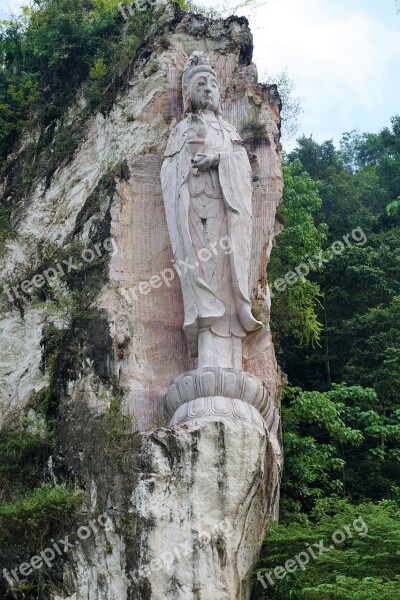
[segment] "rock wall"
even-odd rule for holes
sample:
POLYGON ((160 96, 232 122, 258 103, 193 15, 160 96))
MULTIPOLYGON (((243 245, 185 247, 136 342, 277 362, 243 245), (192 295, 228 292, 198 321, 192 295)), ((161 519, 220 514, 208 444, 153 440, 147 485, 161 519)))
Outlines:
POLYGON ((143 578, 151 583, 151 599, 193 599, 244 600, 250 597, 249 573, 257 558, 263 533, 270 518, 276 516, 279 487, 279 471, 273 447, 266 437, 252 428, 228 422, 202 422, 171 430, 159 429, 145 436, 143 453, 150 458, 150 470, 140 474, 134 500, 137 513, 154 526, 146 528, 142 540, 143 548, 137 570, 129 575, 129 580, 138 593, 137 598, 143 598, 143 578))
MULTIPOLYGON (((2 293, 0 303, 0 419, 3 427, 25 411, 34 410, 31 394, 51 386, 57 421, 57 450, 53 460, 55 468, 79 477, 90 497, 80 516, 83 524, 97 513, 106 511, 113 524, 73 550, 64 565, 62 581, 53 595, 56 600, 191 599, 249 599, 248 575, 256 557, 269 519, 277 516, 281 457, 278 440, 278 405, 281 380, 272 343, 262 355, 248 360, 245 368, 265 382, 273 413, 263 434, 250 426, 226 422, 193 423, 169 430, 165 401, 167 388, 177 375, 194 368, 182 329, 183 309, 178 277, 165 276, 172 260, 159 177, 163 154, 172 125, 182 118, 180 79, 188 54, 194 50, 206 51, 220 77, 223 117, 240 130, 244 122, 257 117, 266 125, 263 137, 247 140, 254 176, 254 236, 250 287, 255 308, 269 327, 269 303, 266 269, 274 237, 275 211, 283 193, 279 139, 279 99, 275 87, 258 85, 256 66, 251 62, 252 40, 246 20, 234 17, 213 23, 198 15, 181 14, 178 18, 167 17, 161 28, 154 27, 151 46, 142 50, 135 64, 135 72, 108 115, 98 114, 90 120, 80 145, 70 162, 58 166, 51 178, 38 178, 28 200, 19 203, 15 238, 9 240, 0 264, 2 279, 14 283, 61 263, 63 257, 68 286, 62 277, 52 283, 52 300, 34 301, 19 289, 18 298, 2 293), (98 267, 98 278, 66 266, 75 243, 92 248, 97 244, 97 258, 108 258, 98 267), (133 416, 129 431, 110 438, 116 423, 104 428, 117 388, 123 412, 133 416), (80 294, 91 293, 90 319, 77 310, 71 281, 80 294), (157 290, 143 284, 163 272, 163 283, 157 290), (63 332, 62 342, 51 333, 54 326, 63 332)), ((1 190, 7 193, 7 180, 1 190)))

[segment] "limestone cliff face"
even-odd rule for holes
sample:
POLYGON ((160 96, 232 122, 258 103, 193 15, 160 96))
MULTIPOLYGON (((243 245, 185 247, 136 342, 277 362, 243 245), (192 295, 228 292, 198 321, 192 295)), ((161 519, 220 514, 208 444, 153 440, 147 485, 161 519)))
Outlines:
MULTIPOLYGON (((99 113, 89 121, 81 143, 70 161, 57 167, 51 178, 37 179, 27 200, 20 203, 14 217, 17 235, 9 241, 0 262, 1 277, 9 287, 0 297, 0 423, 3 428, 22 414, 35 413, 34 393, 47 388, 57 423, 57 448, 52 460, 52 470, 78 476, 89 496, 79 519, 84 525, 96 514, 107 512, 112 523, 69 552, 52 598, 59 600, 153 599, 249 599, 248 575, 254 563, 269 519, 277 517, 281 455, 277 438, 280 377, 272 343, 261 355, 248 360, 245 368, 266 383, 272 412, 264 436, 250 427, 220 422, 196 423, 169 430, 165 404, 166 390, 176 376, 195 367, 191 361, 182 327, 183 313, 179 279, 174 272, 159 177, 164 151, 172 126, 183 117, 180 80, 188 54, 194 50, 206 51, 220 77, 223 117, 240 130, 246 121, 259 119, 266 125, 263 135, 247 140, 254 176, 254 216, 253 259, 250 278, 253 305, 268 327, 269 307, 266 268, 274 237, 275 211, 283 190, 279 149, 279 99, 275 87, 258 85, 256 66, 251 62, 252 38, 245 19, 233 18, 213 23, 202 17, 184 14, 165 23, 136 60, 135 73, 107 116, 99 113), (12 291, 13 286, 53 268, 61 273, 50 281, 51 293, 12 291), (123 412, 133 418, 112 417, 116 394, 123 412), (161 286, 153 289, 148 283, 152 275, 161 277, 161 286)), ((7 194, 7 180, 1 188, 7 194)))

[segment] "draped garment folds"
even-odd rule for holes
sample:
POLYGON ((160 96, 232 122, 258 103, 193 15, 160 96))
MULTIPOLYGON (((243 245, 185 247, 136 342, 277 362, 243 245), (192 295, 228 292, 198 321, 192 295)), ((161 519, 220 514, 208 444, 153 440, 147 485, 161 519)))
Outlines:
POLYGON ((161 171, 161 181, 168 227, 174 256, 180 277, 184 304, 184 330, 190 342, 196 343, 199 330, 209 328, 214 334, 224 337, 231 335, 244 338, 250 333, 260 329, 263 325, 252 316, 248 285, 251 253, 252 219, 252 201, 251 168, 243 142, 234 128, 220 117, 204 111, 203 116, 207 122, 208 132, 203 145, 195 150, 200 153, 219 155, 218 169, 203 172, 194 178, 192 160, 193 156, 189 141, 196 128, 196 117, 190 113, 176 125, 170 136, 161 171), (214 272, 202 260, 198 250, 209 247, 214 243, 215 250, 213 258, 214 272), (219 242, 225 235, 229 241, 229 250, 219 242), (199 193, 194 193, 197 180, 200 184, 199 193), (202 224, 207 232, 205 236, 202 231, 202 224))

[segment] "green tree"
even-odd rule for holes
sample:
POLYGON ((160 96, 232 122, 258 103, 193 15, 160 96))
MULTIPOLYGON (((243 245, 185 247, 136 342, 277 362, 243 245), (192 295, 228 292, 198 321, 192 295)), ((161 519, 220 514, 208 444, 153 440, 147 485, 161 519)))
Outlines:
POLYGON ((126 23, 121 15, 116 0, 39 0, 30 8, 25 8, 22 17, 0 24, 0 159, 4 157, 18 138, 23 128, 32 123, 42 134, 38 145, 41 150, 50 144, 55 130, 70 104, 74 101, 78 88, 87 82, 85 90, 88 96, 89 110, 104 109, 110 105, 117 91, 125 82, 127 70, 135 57, 138 48, 145 38, 154 19, 160 9, 150 3, 146 5, 146 11, 137 10, 135 16, 126 23))
POLYGON ((393 600, 400 595, 400 563, 398 559, 400 540, 400 510, 397 501, 383 501, 378 504, 369 502, 353 505, 347 501, 338 499, 328 500, 317 501, 311 516, 271 529, 266 540, 264 557, 259 566, 259 572, 264 575, 264 584, 258 581, 253 597, 257 599, 284 600, 290 599, 307 600, 374 600, 378 599, 393 600), (278 573, 280 578, 274 577, 274 569, 280 566, 284 567, 278 573), (285 562, 292 571, 283 576, 285 562), (266 573, 273 584, 269 583, 266 573))
POLYGON ((287 344, 293 343, 302 346, 307 346, 318 342, 322 327, 317 318, 316 308, 320 295, 319 285, 299 275, 294 283, 286 285, 282 292, 278 282, 307 259, 319 253, 326 236, 326 228, 322 225, 316 227, 312 214, 322 205, 317 186, 303 169, 299 160, 283 166, 285 185, 283 203, 278 209, 277 217, 284 227, 277 240, 277 244, 273 249, 267 273, 272 296, 271 317, 271 325, 279 352, 287 339, 287 344))
POLYGON ((329 235, 328 240, 333 242, 358 227, 362 227, 365 233, 370 233, 375 221, 374 216, 365 205, 359 192, 353 172, 345 163, 340 154, 335 148, 332 141, 327 141, 321 144, 316 143, 311 137, 303 137, 298 140, 298 146, 289 156, 290 163, 298 158, 302 163, 304 168, 313 180, 317 182, 319 191, 322 201, 321 207, 315 216, 317 223, 325 223, 328 227, 329 235))
MULTIPOLYGON (((327 244, 343 239, 343 235, 359 229, 367 237, 360 244, 355 240, 341 255, 335 256, 312 279, 318 284, 323 297, 317 311, 318 320, 325 326, 321 338, 322 348, 296 348, 282 340, 283 354, 285 358, 284 366, 292 382, 306 389, 310 387, 317 389, 329 388, 331 381, 357 383, 357 361, 363 363, 368 346, 368 336, 373 334, 371 327, 372 321, 379 330, 378 320, 362 319, 357 326, 357 337, 355 337, 355 320, 374 308, 387 309, 399 291, 399 232, 396 217, 387 217, 386 206, 393 196, 393 191, 387 181, 390 176, 381 166, 383 160, 390 161, 394 170, 398 160, 398 118, 392 120, 392 130, 386 129, 379 134, 345 135, 341 152, 336 151, 331 142, 317 144, 310 138, 302 138, 297 149, 291 154, 291 160, 301 159, 309 174, 316 178, 322 203, 321 207, 315 214, 316 223, 325 222, 328 227, 327 244), (362 334, 361 322, 366 326, 362 334)), ((377 359, 382 367, 382 380, 391 360, 379 351, 377 359)), ((376 332, 382 341, 393 337, 393 326, 389 330, 376 332)), ((363 380, 364 385, 374 385, 371 378, 363 380)), ((393 396, 398 397, 397 387, 393 387, 393 396)))
POLYGON ((299 127, 299 117, 302 111, 302 98, 294 95, 295 85, 293 81, 289 76, 287 68, 275 75, 270 75, 266 73, 262 76, 262 80, 269 85, 273 84, 277 85, 278 90, 282 105, 280 114, 281 120, 281 133, 283 142, 290 140, 295 136, 299 127))
POLYGON ((344 134, 341 144, 341 155, 347 164, 351 164, 355 173, 355 180, 364 204, 380 219, 381 225, 387 228, 400 222, 398 218, 387 218, 395 216, 396 212, 387 215, 385 209, 388 204, 393 202, 395 208, 400 184, 400 116, 394 116, 391 120, 391 127, 386 127, 377 134, 351 132, 344 134))
POLYGON ((400 453, 398 449, 400 438, 400 412, 397 407, 383 405, 374 390, 356 385, 334 384, 329 392, 303 391, 298 388, 287 387, 282 402, 283 444, 285 451, 285 467, 282 482, 284 517, 287 510, 311 510, 316 499, 339 493, 345 493, 355 502, 365 498, 377 500, 383 497, 391 497, 393 488, 400 478, 400 453))

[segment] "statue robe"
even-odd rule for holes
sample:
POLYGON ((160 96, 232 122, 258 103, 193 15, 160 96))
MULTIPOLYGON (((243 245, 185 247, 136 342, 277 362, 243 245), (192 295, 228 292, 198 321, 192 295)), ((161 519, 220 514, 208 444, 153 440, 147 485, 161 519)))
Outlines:
MULTIPOLYGON (((161 171, 161 180, 168 227, 175 261, 179 270, 184 304, 184 329, 190 342, 196 343, 199 329, 209 328, 218 331, 217 324, 225 312, 225 306, 218 296, 218 291, 211 289, 209 283, 200 276, 198 248, 195 248, 190 232, 189 213, 191 198, 189 187, 189 179, 193 166, 190 146, 187 142, 193 135, 192 113, 175 126, 170 136, 161 171), (186 263, 187 267, 178 261, 186 263)), ((224 136, 229 142, 223 151, 219 153, 218 176, 227 218, 227 230, 231 251, 229 255, 230 273, 236 312, 245 335, 261 328, 262 324, 252 316, 248 285, 250 264, 252 227, 252 200, 251 169, 247 154, 242 141, 237 132, 230 124, 217 117, 224 136)), ((222 252, 221 248, 217 247, 217 252, 222 252)))

